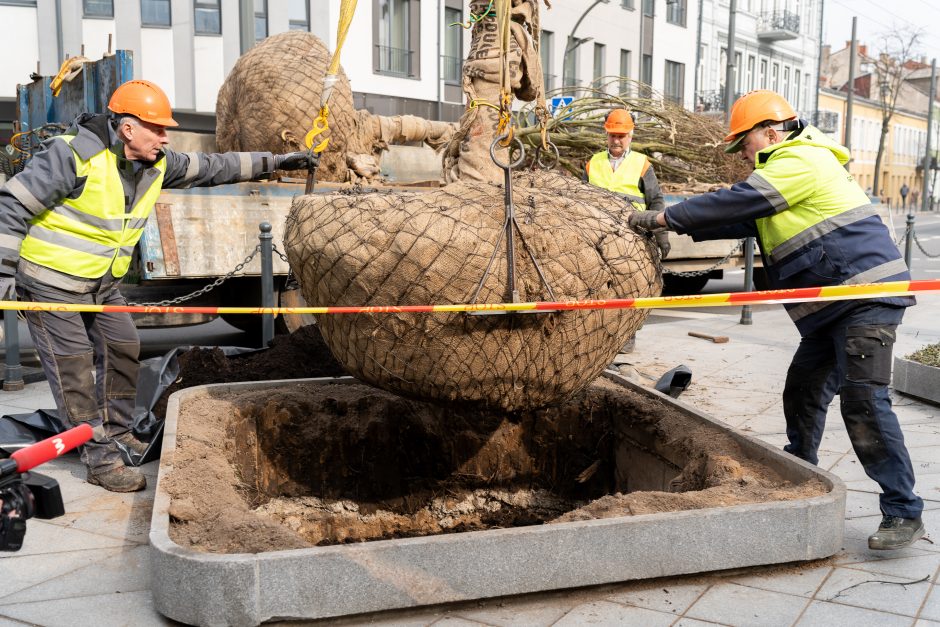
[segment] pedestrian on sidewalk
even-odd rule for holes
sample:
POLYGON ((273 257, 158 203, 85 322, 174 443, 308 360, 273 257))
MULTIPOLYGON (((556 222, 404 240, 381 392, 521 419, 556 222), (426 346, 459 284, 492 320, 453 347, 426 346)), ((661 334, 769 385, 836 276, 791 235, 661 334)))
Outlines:
POLYGON ((902 201, 901 206, 902 211, 907 208, 907 197, 909 193, 909 189, 905 181, 902 185, 899 191, 902 201))
MULTIPOLYGON (((609 111, 605 118, 604 128, 607 134, 607 150, 594 154, 585 166, 585 181, 623 196, 636 211, 648 211, 657 212, 663 210, 665 206, 663 195, 653 168, 646 155, 630 150, 635 124, 630 112, 622 108, 617 108, 609 111)), ((666 229, 661 229, 653 234, 663 260, 669 255, 670 245, 666 229)), ((621 349, 622 353, 632 353, 635 343, 635 334, 625 344, 621 349)))
MULTIPOLYGON (((740 97, 732 108, 726 152, 737 152, 756 169, 746 180, 726 189, 687 199, 658 213, 633 213, 630 224, 641 231, 665 227, 698 240, 756 237, 771 289, 783 289, 910 280, 908 269, 869 198, 843 167, 849 158, 848 150, 799 118, 788 102, 774 91, 757 90, 740 97)), ((871 549, 896 549, 908 546, 924 535, 922 499, 913 493, 915 477, 898 420, 892 409, 888 389, 896 331, 906 307, 916 304, 912 296, 785 304, 802 337, 788 371, 783 397, 789 453, 816 465, 828 407, 837 392, 840 396, 840 408, 852 445, 866 473, 881 486, 880 505, 884 520, 868 541, 871 549)))
POLYGON ((918 211, 918 206, 919 194, 916 189, 910 192, 911 200, 910 209, 912 213, 918 211))
MULTIPOLYGON (((126 306, 118 286, 130 266, 131 256, 162 189, 217 185, 270 177, 278 169, 306 169, 313 158, 308 151, 277 156, 266 152, 210 154, 176 152, 168 148, 166 128, 176 126, 166 94, 154 83, 136 79, 118 86, 109 101, 110 114, 80 114, 64 134, 46 140, 24 169, 0 188, 0 300, 12 299, 15 291, 23 301, 126 306)), ((143 454, 147 448, 131 431, 139 366, 139 337, 130 314, 26 311, 25 316, 62 420, 73 425, 90 423, 94 437, 82 447, 81 458, 87 469, 87 482, 118 492, 134 492, 147 486, 144 475, 123 463, 121 448, 143 454)))

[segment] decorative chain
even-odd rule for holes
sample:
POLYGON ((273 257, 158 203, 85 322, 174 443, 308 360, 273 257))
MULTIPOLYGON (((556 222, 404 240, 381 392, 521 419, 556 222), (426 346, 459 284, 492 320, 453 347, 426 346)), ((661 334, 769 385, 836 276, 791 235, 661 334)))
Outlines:
MULTIPOLYGON (((191 293, 176 298, 148 303, 128 303, 133 306, 170 306, 182 303, 191 300, 207 293, 219 286, 238 273, 249 263, 250 263, 260 250, 260 244, 258 244, 246 258, 235 266, 233 270, 224 275, 219 277, 212 282, 201 288, 191 293)), ((281 258, 286 260, 286 258, 278 251, 281 258)))
POLYGON ((936 254, 931 254, 926 251, 921 243, 917 237, 916 230, 915 228, 913 231, 913 238, 917 246, 924 255, 928 258, 940 258, 940 253, 936 254))
POLYGON ((682 272, 670 270, 664 266, 663 270, 663 274, 669 274, 680 277, 697 277, 706 275, 719 268, 723 265, 740 250, 744 240, 742 239, 732 248, 726 256, 711 266, 702 270, 682 272))
POLYGON ((272 245, 272 249, 274 253, 278 255, 280 259, 286 263, 290 263, 286 255, 280 251, 278 249, 276 245, 272 245))

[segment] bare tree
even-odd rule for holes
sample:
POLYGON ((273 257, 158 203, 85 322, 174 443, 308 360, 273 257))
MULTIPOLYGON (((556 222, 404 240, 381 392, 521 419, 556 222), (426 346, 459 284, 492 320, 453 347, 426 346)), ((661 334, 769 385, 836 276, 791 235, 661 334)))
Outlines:
POLYGON ((899 97, 906 86, 907 79, 918 67, 914 59, 922 37, 922 31, 896 27, 879 35, 880 48, 877 58, 870 59, 874 70, 872 80, 878 82, 870 87, 874 94, 870 94, 881 106, 882 124, 875 164, 873 187, 874 193, 879 194, 881 169, 886 138, 890 128, 890 122, 896 110, 899 97))

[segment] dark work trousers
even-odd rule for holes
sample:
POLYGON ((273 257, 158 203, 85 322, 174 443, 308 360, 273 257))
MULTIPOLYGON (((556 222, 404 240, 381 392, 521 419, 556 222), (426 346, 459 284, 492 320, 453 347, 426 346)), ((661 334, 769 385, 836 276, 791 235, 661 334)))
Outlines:
MULTIPOLYGON (((43 368, 55 399, 60 417, 73 425, 88 423, 93 427, 94 437, 82 447, 81 460, 92 472, 103 472, 122 465, 121 453, 113 438, 130 430, 139 368, 139 337, 129 313, 86 313, 25 311, 25 316, 43 368)), ((126 305, 126 301, 114 284, 102 286, 99 292, 79 294, 64 291, 38 284, 19 284, 18 289, 20 300, 44 302, 91 303, 106 305, 126 305)))
POLYGON ((784 447, 786 451, 813 464, 818 462, 817 452, 823 433, 828 407, 835 395, 839 393, 841 411, 853 448, 869 477, 881 486, 880 503, 882 514, 907 518, 917 518, 923 510, 923 500, 913 493, 914 473, 898 420, 892 409, 887 385, 890 381, 893 344, 905 309, 878 304, 865 304, 826 327, 802 338, 788 371, 783 400, 789 444, 784 447))

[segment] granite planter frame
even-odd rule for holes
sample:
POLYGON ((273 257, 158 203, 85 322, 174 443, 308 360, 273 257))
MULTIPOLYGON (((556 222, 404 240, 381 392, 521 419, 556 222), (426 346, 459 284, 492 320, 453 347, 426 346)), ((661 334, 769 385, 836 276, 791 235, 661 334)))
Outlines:
POLYGON ((185 549, 168 537, 170 496, 164 490, 165 476, 172 470, 181 400, 212 387, 217 391, 273 388, 300 382, 356 382, 350 378, 240 383, 195 387, 175 393, 169 400, 150 534, 153 596, 156 609, 171 619, 198 625, 255 625, 267 620, 334 617, 378 611, 758 565, 819 559, 835 554, 842 547, 846 488, 839 478, 732 429, 685 404, 608 372, 605 376, 631 390, 663 400, 708 428, 728 432, 748 455, 794 483, 818 478, 830 491, 806 499, 442 535, 250 554, 214 554, 185 549))
POLYGON ((940 368, 895 356, 892 381, 896 391, 921 399, 936 405, 940 405, 940 368))

